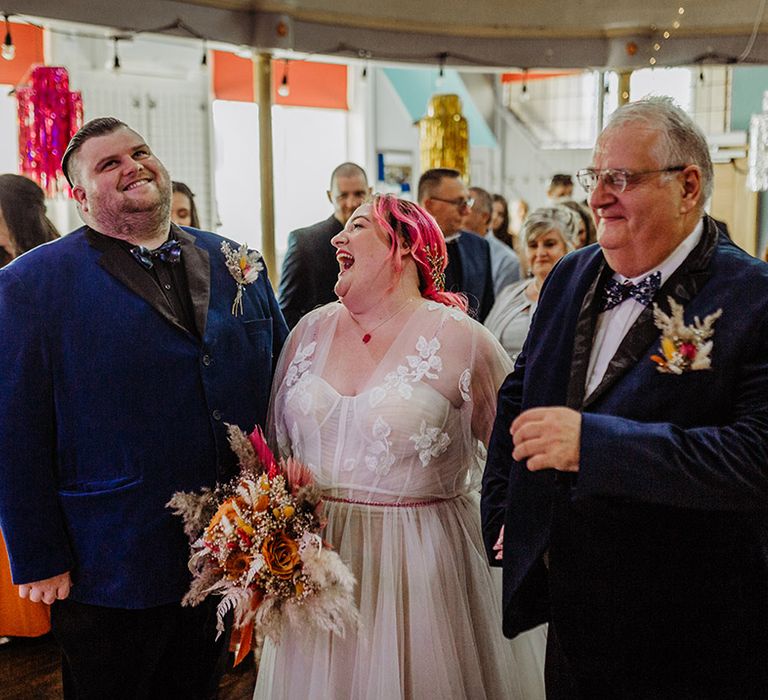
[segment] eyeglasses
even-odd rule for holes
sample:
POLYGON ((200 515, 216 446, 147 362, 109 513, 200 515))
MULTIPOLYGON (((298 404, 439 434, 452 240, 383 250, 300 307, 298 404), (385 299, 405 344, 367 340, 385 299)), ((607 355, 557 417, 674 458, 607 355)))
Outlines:
POLYGON ((660 169, 634 172, 620 169, 605 169, 599 170, 592 168, 579 170, 576 175, 578 182, 588 195, 595 190, 600 180, 606 188, 616 193, 624 192, 628 184, 636 181, 643 176, 658 173, 677 172, 682 171, 688 166, 680 165, 660 169))
POLYGON ((446 199, 434 196, 428 198, 434 200, 443 202, 455 206, 459 209, 465 209, 463 208, 471 209, 474 203, 474 198, 446 199))

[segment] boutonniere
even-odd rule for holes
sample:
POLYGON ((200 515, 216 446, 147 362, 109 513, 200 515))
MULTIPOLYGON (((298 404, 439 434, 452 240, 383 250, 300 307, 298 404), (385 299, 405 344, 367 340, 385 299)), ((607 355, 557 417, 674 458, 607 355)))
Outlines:
POLYGON ((232 307, 232 314, 236 316, 243 313, 242 297, 245 285, 250 284, 256 281, 260 271, 264 269, 260 254, 256 251, 249 252, 247 244, 243 243, 238 250, 234 250, 227 241, 223 241, 221 247, 222 252, 225 257, 227 268, 237 284, 237 290, 232 307))
POLYGON ((668 297, 672 315, 665 314, 654 302, 654 323, 662 332, 660 347, 661 356, 655 354, 650 357, 657 365, 657 371, 664 373, 671 373, 679 375, 687 371, 711 369, 711 359, 710 355, 713 345, 711 338, 714 333, 713 325, 722 314, 722 308, 707 316, 702 321, 696 316, 692 325, 685 325, 683 317, 684 307, 668 297))

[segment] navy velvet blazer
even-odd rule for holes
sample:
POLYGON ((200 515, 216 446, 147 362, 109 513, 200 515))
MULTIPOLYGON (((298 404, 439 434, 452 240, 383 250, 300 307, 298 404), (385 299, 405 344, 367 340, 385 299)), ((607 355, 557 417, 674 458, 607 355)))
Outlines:
POLYGON ((446 271, 446 286, 448 290, 462 292, 467 296, 469 304, 469 313, 480 322, 483 323, 495 301, 490 252, 490 247, 484 238, 469 232, 462 232, 460 236, 448 243, 448 265, 446 271))
POLYGON ((116 246, 102 247, 85 227, 30 252, 0 270, 0 356, 4 361, 0 386, 0 523, 6 540, 16 584, 39 580, 72 570, 74 601, 111 607, 142 608, 178 601, 189 586, 188 545, 180 521, 164 506, 176 490, 197 491, 233 474, 236 462, 227 444, 225 422, 247 429, 265 422, 273 366, 288 332, 264 271, 244 290, 242 316, 231 314, 237 284, 225 267, 221 237, 211 233, 174 227, 186 262, 197 261, 194 271, 187 270, 198 335, 191 334, 173 320, 158 288, 149 276, 133 283, 125 274, 125 252, 116 246))
POLYGON ((289 327, 293 328, 302 316, 317 307, 337 300, 334 288, 338 277, 339 267, 335 256, 336 250, 330 243, 332 237, 342 230, 344 226, 332 215, 326 220, 290 233, 288 241, 288 247, 283 263, 278 296, 281 308, 289 327))
POLYGON ((562 647, 571 661, 637 691, 666 668, 679 673, 669 682, 694 682, 683 674, 698 667, 704 683, 715 665, 726 668, 758 645, 765 644, 768 610, 768 266, 732 245, 706 216, 702 240, 654 297, 662 310, 669 314, 668 295, 684 306, 686 324, 722 308, 714 329, 711 369, 675 375, 659 372, 650 355, 659 353, 660 335, 650 307, 644 310, 623 341, 595 392, 583 395, 597 315, 600 284, 611 274, 598 245, 567 255, 548 277, 523 351, 502 388, 483 481, 482 510, 484 536, 489 559, 501 525, 505 524, 503 605, 505 634, 510 637, 547 619, 555 621, 562 647), (578 475, 558 474, 551 470, 533 473, 511 458, 510 422, 522 411, 534 406, 567 405, 583 413, 578 475))

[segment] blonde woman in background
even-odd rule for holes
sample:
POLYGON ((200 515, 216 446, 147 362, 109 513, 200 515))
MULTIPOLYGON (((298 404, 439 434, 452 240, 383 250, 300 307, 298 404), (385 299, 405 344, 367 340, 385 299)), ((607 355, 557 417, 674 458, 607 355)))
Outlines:
POLYGON ((521 236, 525 246, 524 255, 531 277, 517 284, 506 287, 498 296, 485 322, 485 326, 500 342, 510 357, 514 361, 522 348, 537 304, 541 287, 552 268, 564 255, 574 249, 573 242, 578 235, 579 219, 576 213, 561 205, 537 209, 526 218, 521 231, 521 236))

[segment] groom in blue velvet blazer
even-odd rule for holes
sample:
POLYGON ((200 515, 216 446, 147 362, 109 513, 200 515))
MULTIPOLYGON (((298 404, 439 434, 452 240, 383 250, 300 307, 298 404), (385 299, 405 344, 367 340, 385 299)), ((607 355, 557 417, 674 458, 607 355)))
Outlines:
POLYGON ((619 108, 596 144, 593 167, 578 173, 598 223, 598 244, 565 257, 547 278, 524 350, 502 388, 483 484, 482 506, 484 536, 490 559, 503 561, 504 631, 510 637, 543 621, 549 620, 546 677, 549 698, 768 698, 768 267, 728 241, 702 209, 712 190, 712 167, 705 139, 689 117, 663 97, 619 108))
POLYGON ((20 595, 52 604, 52 629, 63 650, 66 697, 206 697, 215 683, 215 666, 222 642, 216 645, 211 606, 180 608, 179 601, 189 586, 188 545, 180 521, 164 506, 176 490, 195 491, 232 477, 236 462, 226 442, 226 422, 248 429, 265 421, 273 368, 287 331, 264 269, 242 289, 242 309, 233 306, 239 285, 227 266, 222 244, 237 250, 237 244, 206 232, 170 224, 171 178, 140 135, 115 118, 89 121, 71 140, 63 164, 85 226, 50 245, 40 247, 0 270, 0 426, 0 522, 20 595))

